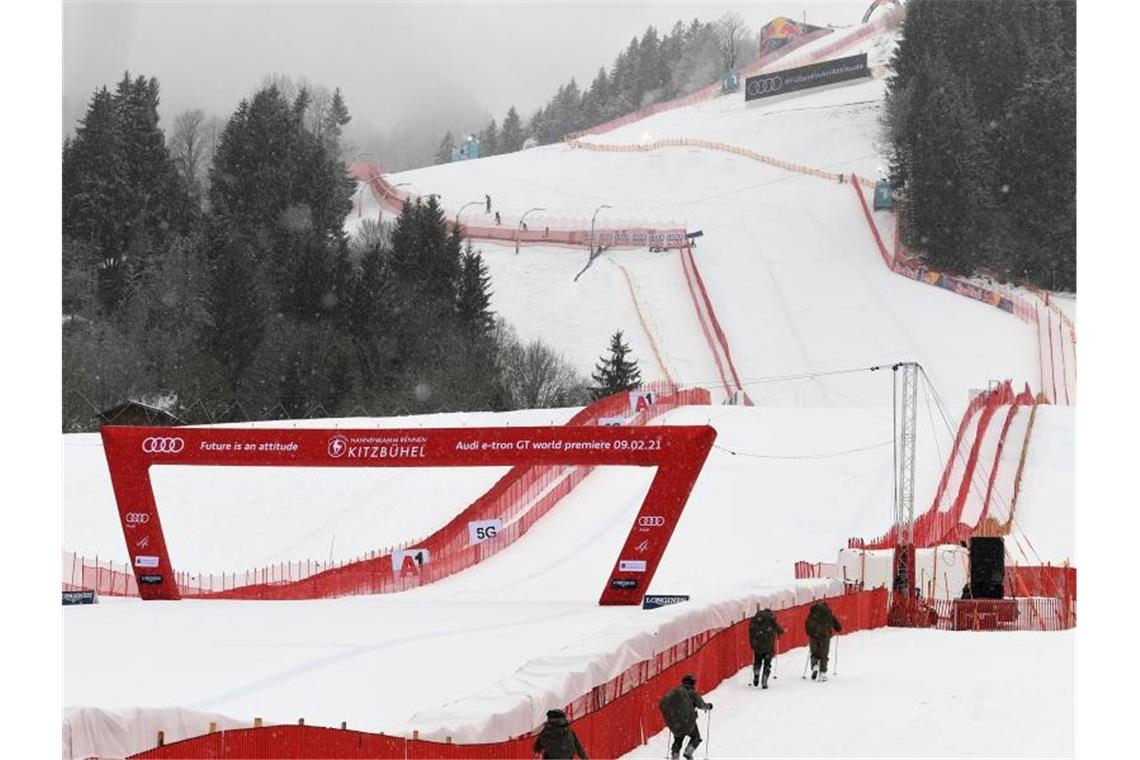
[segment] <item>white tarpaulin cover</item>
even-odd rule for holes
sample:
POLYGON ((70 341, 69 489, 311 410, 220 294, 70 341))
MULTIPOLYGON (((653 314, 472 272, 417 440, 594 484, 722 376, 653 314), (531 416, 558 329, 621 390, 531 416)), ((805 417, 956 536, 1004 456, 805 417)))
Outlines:
POLYGON ((395 728, 394 733, 408 736, 417 729, 421 738, 444 742, 449 735, 457 743, 481 743, 502 741, 530 731, 542 724, 547 710, 562 707, 641 661, 651 659, 655 654, 704 631, 722 629, 766 606, 776 610, 843 593, 843 582, 832 579, 804 579, 778 585, 762 586, 736 596, 699 606, 692 601, 645 612, 645 618, 621 622, 567 647, 551 656, 530 660, 516 673, 479 692, 436 709, 417 712, 406 724, 395 728))
POLYGON ((174 707, 166 709, 127 708, 123 709, 68 708, 63 711, 63 759, 68 760, 95 757, 102 758, 122 758, 156 746, 158 731, 163 731, 165 744, 208 733, 211 721, 215 723, 218 731, 252 726, 252 721, 241 721, 222 715, 174 707))

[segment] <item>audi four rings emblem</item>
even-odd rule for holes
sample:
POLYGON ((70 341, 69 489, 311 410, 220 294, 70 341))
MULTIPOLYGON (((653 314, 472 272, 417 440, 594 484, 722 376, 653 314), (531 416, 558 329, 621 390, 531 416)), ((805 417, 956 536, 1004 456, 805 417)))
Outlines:
POLYGON ((650 515, 648 516, 640 516, 638 519, 638 523, 639 527, 660 527, 664 525, 665 521, 662 516, 650 515))
POLYGON ((145 524, 149 522, 149 513, 130 512, 125 514, 125 520, 127 524, 145 524))
POLYGON ((184 439, 177 437, 148 437, 142 441, 142 450, 146 453, 179 453, 184 449, 185 443, 184 439))
POLYGON ((782 88, 783 83, 782 78, 777 76, 754 81, 748 83, 748 93, 752 95, 759 95, 777 92, 782 88))

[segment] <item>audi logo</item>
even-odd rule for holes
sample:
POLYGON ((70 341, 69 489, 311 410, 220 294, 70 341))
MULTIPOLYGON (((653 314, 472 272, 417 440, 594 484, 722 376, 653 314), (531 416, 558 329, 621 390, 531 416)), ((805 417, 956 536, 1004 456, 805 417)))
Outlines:
POLYGON ((172 454, 181 452, 184 448, 186 442, 180 437, 147 437, 142 443, 142 450, 146 453, 168 453, 172 454))
POLYGON ((639 527, 659 527, 663 526, 665 522, 664 517, 653 515, 641 516, 638 519, 638 523, 639 527))
POLYGON ((149 522, 149 514, 136 512, 132 512, 125 515, 125 520, 127 524, 145 524, 149 522))
POLYGON ((774 93, 782 89, 783 82, 781 77, 778 76, 750 81, 747 86, 749 95, 761 95, 774 93))

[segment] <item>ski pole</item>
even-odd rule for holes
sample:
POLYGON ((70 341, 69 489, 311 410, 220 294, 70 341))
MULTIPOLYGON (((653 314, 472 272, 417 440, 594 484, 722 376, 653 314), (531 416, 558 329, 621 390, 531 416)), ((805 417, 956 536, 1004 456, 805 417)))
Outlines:
POLYGON ((706 740, 705 760, 708 760, 709 756, 709 749, 711 742, 711 708, 706 711, 706 735, 705 742, 706 740))
POLYGON ((839 645, 838 647, 839 637, 837 636, 834 638, 835 642, 835 665, 833 669, 832 675, 833 677, 837 676, 838 666, 838 661, 839 645))
POLYGON ((803 673, 801 678, 806 680, 807 674, 808 665, 810 658, 810 648, 809 652, 805 654, 805 663, 803 673))

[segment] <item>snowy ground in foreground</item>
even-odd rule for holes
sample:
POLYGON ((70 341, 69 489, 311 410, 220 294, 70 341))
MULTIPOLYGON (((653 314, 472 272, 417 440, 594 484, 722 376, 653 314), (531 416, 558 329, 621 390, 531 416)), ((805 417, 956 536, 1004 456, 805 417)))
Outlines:
MULTIPOLYGON (((824 685, 801 679, 806 649, 795 649, 780 657, 778 677, 765 692, 745 684, 750 666, 705 696, 715 705, 711 715, 710 758, 800 757, 1070 757, 1074 755, 1074 632, 951 632, 887 628, 841 637, 837 676, 824 685)), ((664 731, 625 757, 662 758, 666 753, 667 735, 664 731)), ((700 728, 704 735, 707 717, 701 715, 700 728)), ((705 745, 695 755, 704 758, 705 745)))

